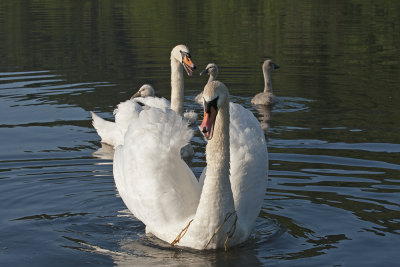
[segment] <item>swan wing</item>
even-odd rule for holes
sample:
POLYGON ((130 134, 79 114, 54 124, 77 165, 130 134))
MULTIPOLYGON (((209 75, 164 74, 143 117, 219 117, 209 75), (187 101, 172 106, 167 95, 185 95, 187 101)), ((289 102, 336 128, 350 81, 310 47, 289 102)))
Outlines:
POLYGON ((249 235, 255 221, 259 214, 264 197, 266 188, 268 169, 268 156, 266 142, 263 132, 258 121, 250 111, 235 103, 230 103, 230 146, 231 168, 231 185, 236 209, 238 217, 238 222, 247 237, 249 235))
POLYGON ((101 138, 101 142, 104 143, 114 146, 122 140, 123 140, 123 136, 122 134, 116 126, 116 123, 105 120, 97 115, 95 113, 91 112, 92 118, 92 124, 101 138))
POLYGON ((125 136, 124 144, 116 148, 113 165, 114 177, 118 191, 125 204, 134 215, 146 225, 146 231, 153 233, 161 239, 171 242, 188 222, 188 218, 192 218, 196 211, 200 196, 200 186, 192 171, 181 158, 180 153, 181 147, 187 144, 192 136, 192 130, 188 128, 187 123, 173 111, 169 109, 150 108, 141 112, 138 118, 133 120, 125 136))

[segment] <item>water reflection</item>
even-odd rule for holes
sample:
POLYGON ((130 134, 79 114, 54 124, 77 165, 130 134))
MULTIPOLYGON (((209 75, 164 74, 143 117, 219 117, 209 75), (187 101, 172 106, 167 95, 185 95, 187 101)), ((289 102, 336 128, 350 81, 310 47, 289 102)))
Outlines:
MULTIPOLYGON (((93 156, 94 157, 106 160, 113 160, 114 154, 115 151, 113 147, 107 144, 103 143, 101 143, 101 147, 100 147, 92 154, 93 156)), ((109 163, 112 164, 112 163, 113 162, 109 163)))
POLYGON ((206 251, 202 252, 179 249, 167 247, 163 244, 159 244, 154 238, 146 237, 147 240, 142 240, 141 242, 133 241, 125 241, 121 243, 121 249, 127 253, 123 255, 113 255, 112 258, 117 266, 147 266, 151 265, 160 266, 158 265, 167 266, 262 266, 262 265, 257 256, 257 251, 255 247, 240 248, 240 247, 231 249, 227 252, 221 251, 206 251))
POLYGON ((264 105, 256 105, 256 108, 258 112, 258 118, 260 122, 261 127, 265 134, 267 140, 268 142, 268 138, 267 133, 269 128, 269 124, 271 119, 271 115, 272 107, 264 105))
POLYGON ((260 248, 257 240, 252 238, 240 246, 234 247, 225 252, 222 248, 221 250, 199 251, 188 249, 182 249, 177 247, 173 247, 151 235, 141 235, 132 240, 128 238, 118 241, 118 248, 112 249, 91 244, 81 239, 67 236, 63 236, 66 240, 75 245, 67 245, 65 246, 74 249, 111 257, 116 266, 184 266, 262 266, 262 264, 257 256, 260 248))

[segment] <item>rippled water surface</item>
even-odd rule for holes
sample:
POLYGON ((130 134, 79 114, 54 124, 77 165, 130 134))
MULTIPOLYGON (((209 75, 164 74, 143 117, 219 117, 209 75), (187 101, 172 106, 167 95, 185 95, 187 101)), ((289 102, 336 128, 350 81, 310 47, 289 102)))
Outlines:
MULTIPOLYGON (((400 4, 396 1, 369 2, 265 1, 191 1, 184 3, 165 1, 21 1, 3 0, 0 4, 0 266, 144 266, 148 265, 195 266, 393 266, 399 263, 400 233, 400 62, 400 4), (112 149, 102 144, 90 122, 90 110, 105 118, 113 119, 112 111, 118 103, 128 98, 144 83, 152 83, 159 96, 169 98, 170 88, 169 52, 177 43, 185 43, 191 48, 192 58, 200 70, 212 61, 220 67, 220 79, 229 87, 233 100, 251 110, 266 130, 270 162, 269 182, 262 209, 251 237, 247 242, 228 251, 202 252, 173 248, 151 236, 145 236, 145 226, 130 214, 117 194, 112 173, 112 149), (271 110, 250 105, 251 98, 263 88, 261 64, 268 56, 282 68, 272 73, 273 88, 280 102, 271 110)), ((201 112, 201 108, 192 101, 207 81, 197 73, 191 78, 185 77, 185 109, 201 112)), ((197 130, 192 141, 196 153, 189 166, 198 176, 205 165, 204 142, 197 130)))

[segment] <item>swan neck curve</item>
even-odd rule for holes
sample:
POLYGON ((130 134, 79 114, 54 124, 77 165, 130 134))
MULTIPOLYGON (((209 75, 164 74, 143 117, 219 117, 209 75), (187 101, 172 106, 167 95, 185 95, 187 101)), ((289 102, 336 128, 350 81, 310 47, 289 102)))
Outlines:
POLYGON ((180 62, 174 58, 172 54, 171 55, 171 109, 175 111, 178 115, 182 115, 183 113, 183 107, 184 89, 184 85, 183 68, 180 62))
POLYGON ((224 103, 219 109, 214 128, 213 138, 209 140, 206 149, 207 170, 206 174, 213 178, 219 182, 229 182, 230 155, 229 151, 230 147, 229 138, 229 104, 224 103))
MULTIPOLYGON (((229 100, 220 107, 215 121, 213 138, 209 140, 206 149, 207 168, 204 183, 194 221, 192 230, 201 232, 205 237, 204 241, 209 240, 211 236, 215 233, 216 229, 222 225, 228 214, 235 211, 233 195, 231 188, 230 177, 230 156, 229 133, 229 100)), ((213 239, 214 244, 223 244, 226 237, 226 230, 221 230, 213 239)))
POLYGON ((216 80, 216 75, 214 73, 210 73, 209 77, 208 82, 209 83, 216 80))

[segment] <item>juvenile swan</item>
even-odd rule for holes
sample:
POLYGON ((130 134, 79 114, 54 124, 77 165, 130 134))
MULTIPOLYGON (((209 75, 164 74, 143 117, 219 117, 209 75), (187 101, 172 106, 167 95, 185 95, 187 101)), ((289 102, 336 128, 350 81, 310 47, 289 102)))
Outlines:
POLYGON ((259 93, 252 98, 251 102, 252 104, 259 105, 274 105, 276 102, 276 98, 273 93, 272 89, 272 85, 271 81, 270 72, 271 69, 279 69, 280 67, 269 59, 268 59, 264 61, 262 68, 264 77, 264 81, 265 85, 264 92, 259 93))
POLYGON ((137 127, 130 127, 125 136, 124 144, 116 148, 113 165, 114 177, 119 194, 130 211, 146 225, 146 233, 151 233, 172 245, 192 248, 201 250, 206 249, 227 248, 243 242, 249 237, 251 230, 258 215, 264 198, 268 167, 267 150, 264 136, 256 118, 247 110, 237 104, 229 103, 229 95, 227 87, 219 81, 212 81, 205 86, 203 94, 204 118, 200 128, 207 139, 206 154, 207 166, 202 185, 198 182, 193 173, 179 155, 179 149, 190 140, 193 133, 179 115, 167 109, 150 108, 144 111, 131 123, 137 127), (233 123, 229 121, 232 115, 237 116, 233 123))
MULTIPOLYGON (((216 80, 218 73, 218 68, 216 64, 214 63, 209 63, 203 71, 201 71, 200 75, 203 75, 208 74, 209 76, 208 82, 210 82, 216 80)), ((203 92, 201 92, 195 97, 195 101, 200 104, 204 103, 203 102, 203 92)))

